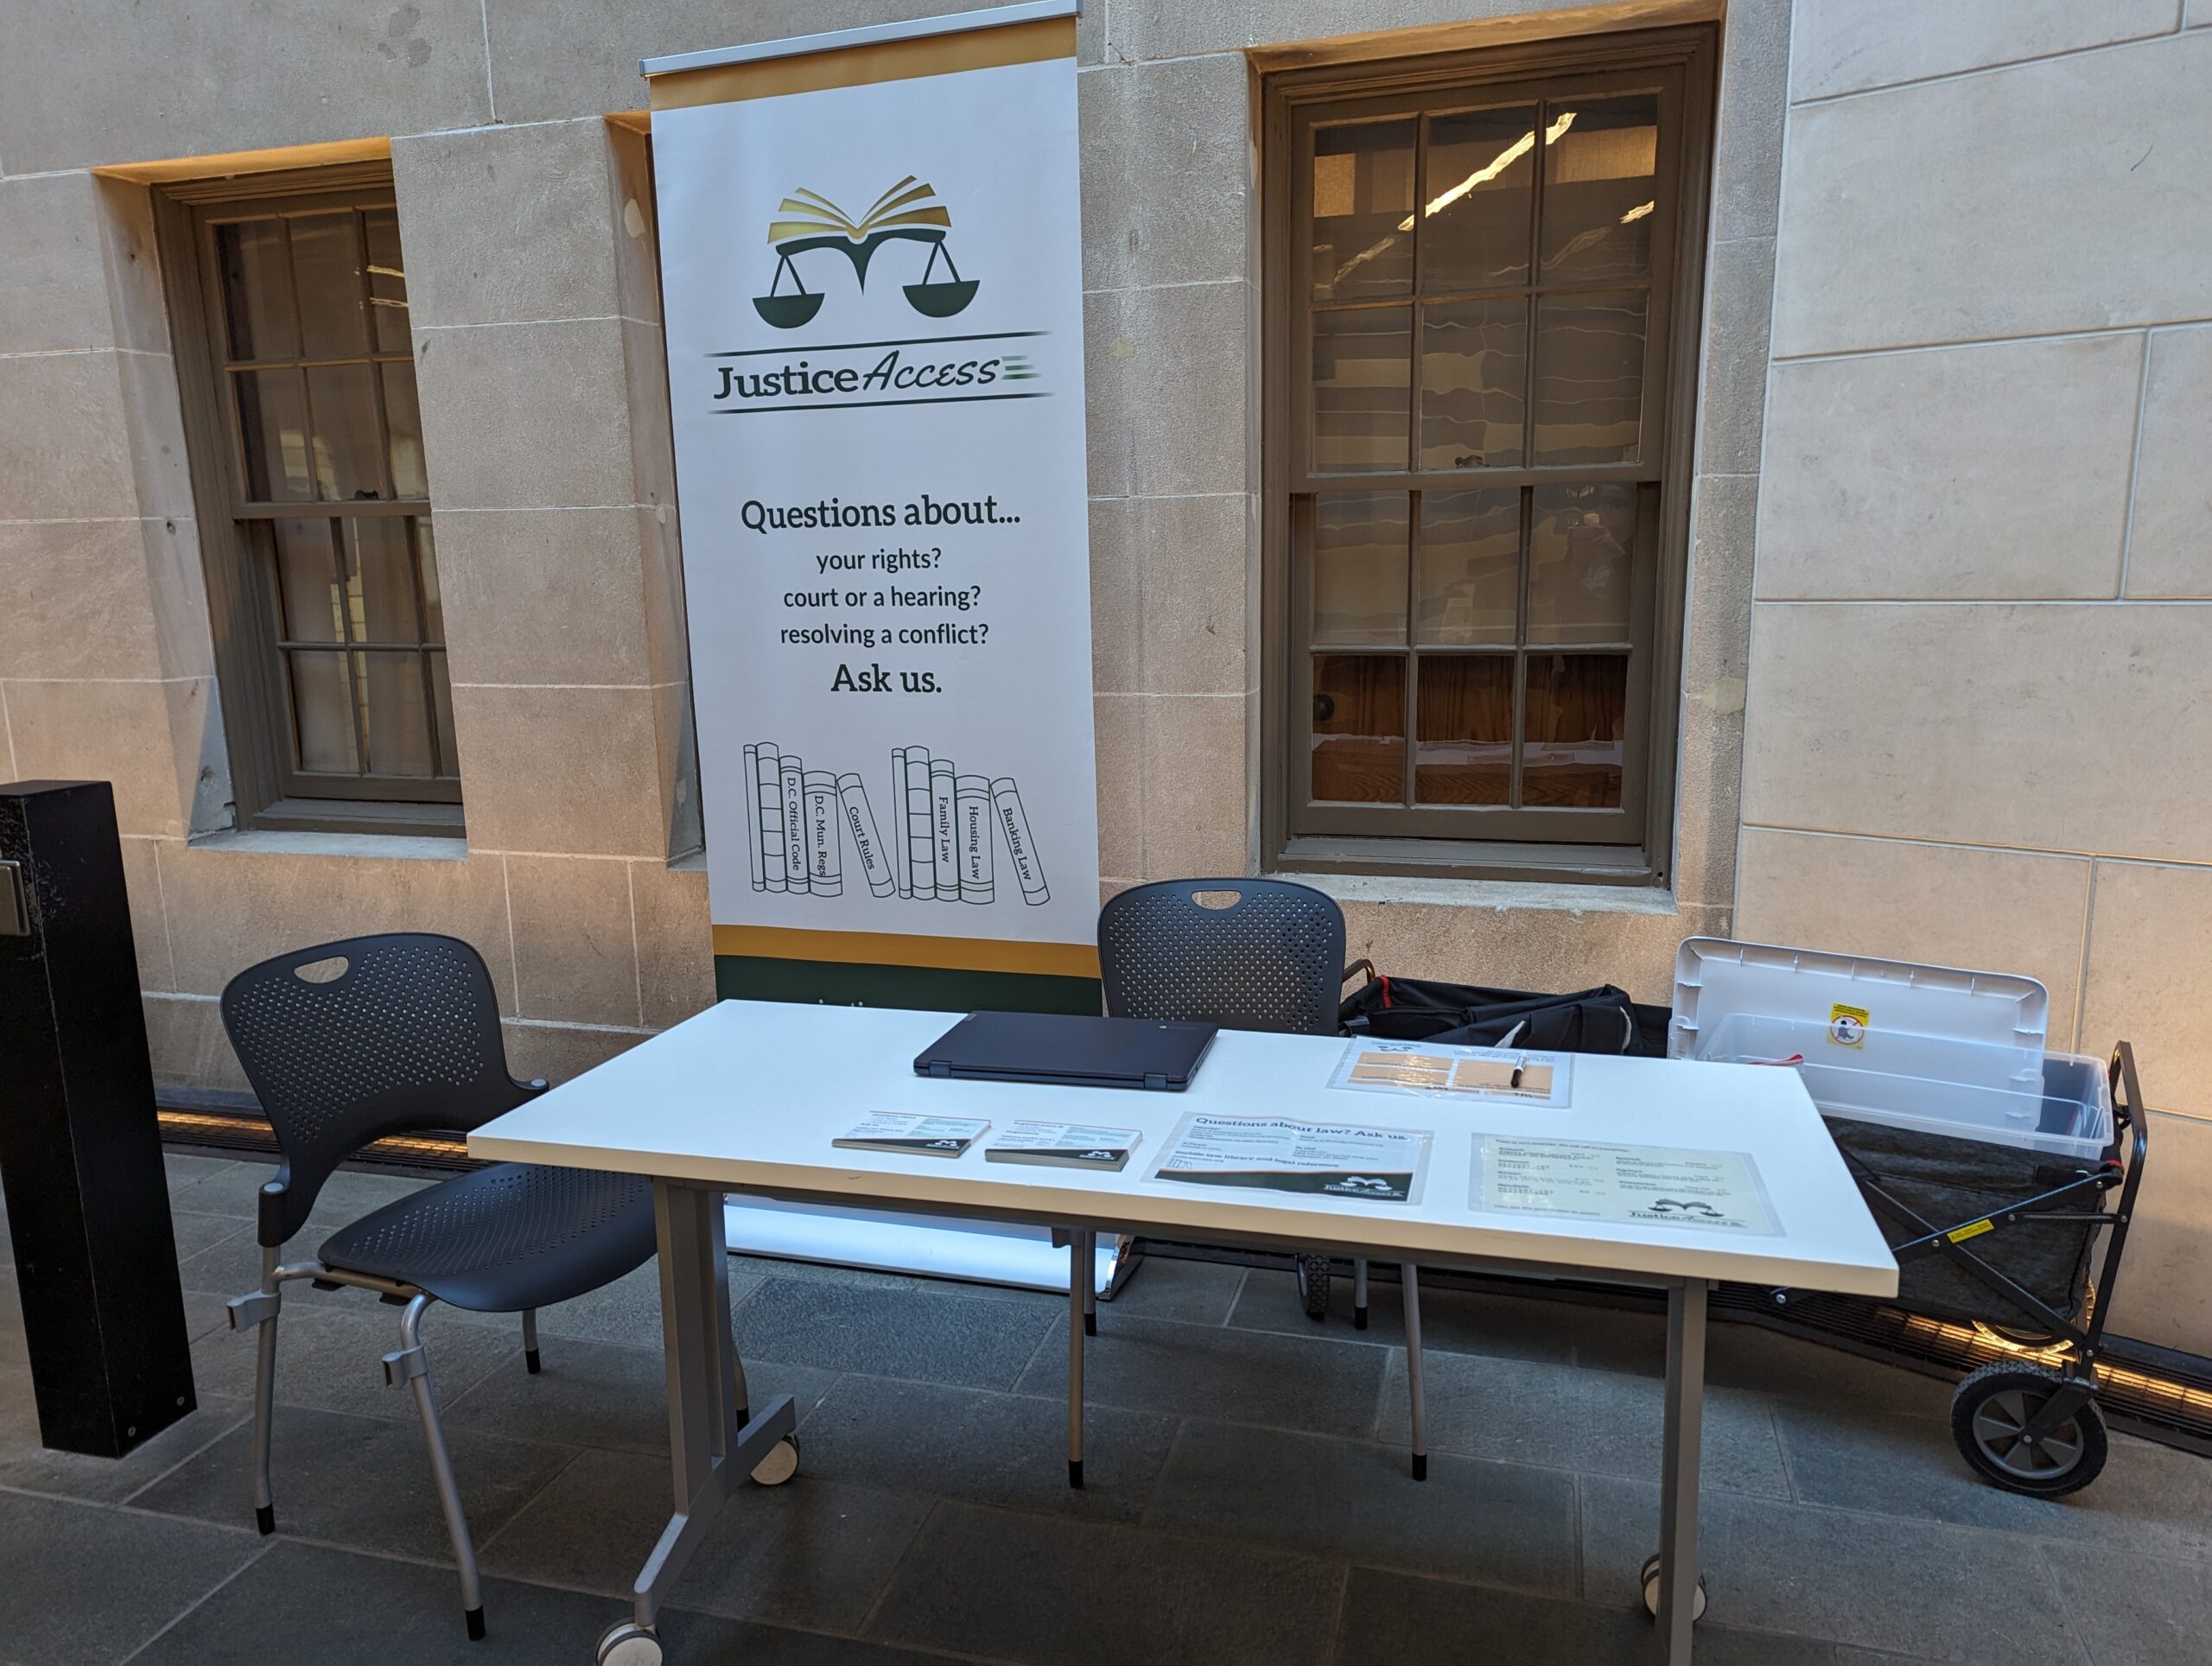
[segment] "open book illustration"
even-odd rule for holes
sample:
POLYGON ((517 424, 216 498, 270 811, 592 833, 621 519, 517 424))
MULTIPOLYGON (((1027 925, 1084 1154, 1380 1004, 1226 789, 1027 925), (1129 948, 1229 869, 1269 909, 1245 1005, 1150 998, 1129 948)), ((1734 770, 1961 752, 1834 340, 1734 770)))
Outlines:
POLYGON ((932 757, 925 747, 897 747, 891 755, 892 819, 887 841, 861 775, 808 768, 803 759, 765 741, 744 747, 752 887, 760 890, 842 895, 849 868, 874 896, 988 905, 1004 890, 1032 907, 1049 901, 1050 891, 1014 779, 957 772, 951 760, 932 757))
POLYGON ((887 189, 856 219, 823 194, 801 187, 782 200, 768 228, 768 241, 779 256, 767 295, 755 298, 756 311, 774 328, 792 329, 810 321, 821 308, 823 293, 806 289, 793 257, 815 250, 836 250, 852 264, 859 287, 865 289, 868 265, 875 251, 889 240, 908 239, 932 245, 920 282, 901 286, 910 305, 926 316, 949 317, 965 308, 980 286, 978 280, 962 280, 944 242, 953 222, 932 187, 909 175, 887 189), (950 277, 933 282, 940 258, 950 277), (787 277, 794 292, 778 293, 787 277))

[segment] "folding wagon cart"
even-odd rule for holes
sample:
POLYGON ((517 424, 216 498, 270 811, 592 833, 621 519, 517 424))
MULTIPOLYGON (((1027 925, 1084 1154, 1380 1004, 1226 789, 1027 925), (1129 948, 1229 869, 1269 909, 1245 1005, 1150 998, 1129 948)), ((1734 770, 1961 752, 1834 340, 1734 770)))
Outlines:
MULTIPOLYGON (((2121 1041, 2108 1061, 2046 1052, 2048 994, 2033 978, 1693 938, 1679 951, 1669 1056, 1797 1068, 1899 1265, 1899 1290, 1892 1306, 1910 1313, 1979 1327, 2011 1352, 1966 1376, 1952 1399, 1952 1434, 1967 1465, 1993 1485, 2029 1496, 2059 1497, 2090 1485, 2106 1462, 2108 1439, 2097 1401, 2099 1358, 2147 1153, 2147 1125, 2132 1046, 2121 1041)), ((1777 1308, 1802 1299, 1787 1288, 1765 1293, 1777 1308)))

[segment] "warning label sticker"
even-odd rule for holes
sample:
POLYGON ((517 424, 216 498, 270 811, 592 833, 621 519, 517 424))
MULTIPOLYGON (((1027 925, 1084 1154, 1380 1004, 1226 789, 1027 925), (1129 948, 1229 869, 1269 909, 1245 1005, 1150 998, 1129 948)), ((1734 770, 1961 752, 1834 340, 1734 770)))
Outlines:
POLYGON ((1869 1010, 1839 1003, 1832 1006, 1827 1029, 1827 1039, 1831 1044, 1851 1047, 1862 1046, 1870 1022, 1869 1010))

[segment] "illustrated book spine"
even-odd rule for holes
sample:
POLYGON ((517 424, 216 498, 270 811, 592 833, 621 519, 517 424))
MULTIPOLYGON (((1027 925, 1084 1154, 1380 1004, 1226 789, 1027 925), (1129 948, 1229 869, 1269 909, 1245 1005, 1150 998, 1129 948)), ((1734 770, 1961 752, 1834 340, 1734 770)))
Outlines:
POLYGON ((892 838, 888 849, 893 868, 894 889, 900 897, 912 895, 911 851, 906 829, 905 811, 906 747, 897 747, 891 754, 891 793, 887 802, 893 807, 892 838))
POLYGON ((804 771, 801 759, 787 755, 780 758, 779 796, 782 807, 785 868, 789 890, 800 892, 810 890, 805 817, 804 771))
POLYGON ((758 743, 748 743, 743 748, 743 784, 745 796, 748 864, 751 887, 755 890, 766 889, 762 857, 758 772, 758 743))
POLYGON ((909 876, 912 895, 919 900, 936 899, 936 841, 933 829, 931 806, 931 762, 926 748, 911 747, 905 752, 905 785, 900 798, 904 812, 902 819, 907 844, 909 876))
POLYGON ((964 903, 988 904, 994 900, 993 815, 989 780, 982 775, 958 776, 956 792, 957 830, 959 846, 959 897, 964 903))
POLYGON ((755 756, 757 812, 756 834, 764 890, 779 893, 787 889, 787 846, 785 835, 784 804, 779 777, 779 756, 776 744, 765 742, 758 745, 755 756))
POLYGON ((838 825, 842 815, 836 778, 828 771, 805 771, 803 777, 804 815, 809 888, 813 894, 834 896, 842 893, 842 843, 838 825))
POLYGON ((935 894, 938 900, 957 901, 962 899, 961 866, 957 819, 955 768, 949 760, 932 759, 930 766, 931 812, 936 868, 935 894))
POLYGON ((1050 900, 1050 893, 1016 783, 1010 778, 1000 778, 991 783, 990 792, 998 824, 1005 842, 1010 867, 1026 906, 1040 906, 1050 900))
POLYGON ((849 773, 836 777, 836 787, 853 849, 872 894, 881 897, 892 894, 897 885, 860 774, 849 773))

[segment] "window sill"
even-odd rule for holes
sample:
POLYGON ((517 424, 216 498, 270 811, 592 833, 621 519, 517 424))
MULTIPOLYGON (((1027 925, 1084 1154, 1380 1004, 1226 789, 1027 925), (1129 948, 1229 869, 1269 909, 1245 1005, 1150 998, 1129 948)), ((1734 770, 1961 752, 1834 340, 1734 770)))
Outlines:
POLYGON ((461 862, 469 855, 464 838, 403 834, 337 832, 262 829, 223 831, 195 836, 188 842, 194 849, 260 854, 461 862))
POLYGON ((1514 880, 1490 880, 1321 872, 1281 869, 1268 874, 1305 884, 1343 903, 1398 903, 1509 911, 1625 915, 1674 916, 1678 911, 1673 893, 1649 886, 1614 886, 1514 880))
POLYGON ((1626 846, 1318 835, 1290 837, 1269 868, 1287 874, 1326 874, 1349 878, 1391 878, 1427 882, 1469 882, 1649 893, 1661 887, 1641 848, 1626 846))
POLYGON ((466 831, 463 807, 459 802, 427 803, 397 800, 281 798, 251 815, 251 830, 262 832, 359 835, 385 837, 463 840, 466 831))
POLYGON ((1343 902, 1409 903, 1463 907, 1672 917, 1677 911, 1673 892, 1656 884, 1641 851, 1632 848, 1459 843, 1307 836, 1291 839, 1268 872, 1307 884, 1343 902))

